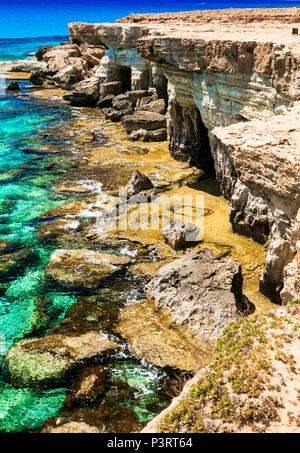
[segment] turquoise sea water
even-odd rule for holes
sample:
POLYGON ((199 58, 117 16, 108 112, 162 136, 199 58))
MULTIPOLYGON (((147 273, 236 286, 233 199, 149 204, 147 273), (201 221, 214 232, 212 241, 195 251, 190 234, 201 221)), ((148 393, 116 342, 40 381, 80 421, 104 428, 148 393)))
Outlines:
MULTIPOLYGON (((4 87, 10 80, 0 80, 0 246, 9 241, 6 253, 12 253, 12 262, 0 260, 0 363, 10 346, 25 337, 44 336, 50 327, 64 319, 68 309, 78 301, 78 294, 55 286, 48 281, 44 268, 53 249, 53 245, 40 242, 36 234, 37 217, 54 207, 64 204, 73 200, 51 190, 51 186, 56 183, 59 176, 68 171, 72 162, 72 157, 61 154, 40 153, 39 150, 48 146, 68 147, 68 143, 63 142, 42 132, 50 128, 54 130, 74 116, 71 108, 35 100, 28 95, 31 89, 29 81, 20 81, 21 89, 19 94, 5 92, 4 87), (59 163, 59 167, 50 171, 48 165, 54 162, 59 163)), ((45 420, 58 414, 67 395, 70 383, 64 382, 61 387, 48 390, 25 388, 15 388, 10 381, 4 364, 0 378, 0 432, 17 432, 37 430, 45 420)), ((116 379, 124 381, 130 386, 140 389, 135 392, 134 401, 127 398, 120 404, 133 407, 141 421, 151 418, 155 414, 148 407, 154 405, 158 409, 159 400, 156 396, 156 392, 165 373, 147 364, 135 360, 128 351, 125 344, 123 352, 115 364, 111 364, 111 387, 116 379)), ((0 42, 0 59, 7 55, 13 60, 27 58, 27 49, 37 49, 40 44, 57 42, 57 40, 45 39, 41 41, 29 39, 9 42, 3 47, 0 42)), ((129 281, 124 293, 127 298, 131 290, 136 293, 135 283, 129 281)), ((122 289, 117 288, 116 292, 123 298, 122 289)))

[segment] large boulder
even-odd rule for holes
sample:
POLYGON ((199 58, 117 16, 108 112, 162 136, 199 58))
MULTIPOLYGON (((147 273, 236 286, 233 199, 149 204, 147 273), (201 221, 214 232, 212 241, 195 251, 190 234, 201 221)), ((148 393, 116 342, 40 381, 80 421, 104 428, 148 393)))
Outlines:
POLYGON ((77 336, 69 336, 58 334, 46 336, 42 338, 30 339, 23 340, 10 348, 5 358, 5 362, 8 366, 11 378, 16 386, 49 387, 65 377, 67 373, 86 362, 101 358, 106 354, 111 353, 118 350, 118 345, 110 340, 104 335, 98 332, 91 331, 77 336))
POLYGON ((195 252, 191 252, 159 269, 156 275, 148 284, 146 288, 146 294, 155 301, 156 310, 165 310, 170 316, 175 325, 183 326, 195 332, 206 340, 215 340, 229 324, 246 311, 252 311, 253 306, 242 293, 243 277, 239 263, 233 259, 226 259, 214 254, 209 248, 204 248, 195 252))
POLYGON ((163 99, 156 99, 158 100, 153 100, 153 101, 141 104, 138 109, 140 111, 146 111, 159 113, 164 115, 166 112, 166 107, 165 100, 163 99))
POLYGON ((191 247, 192 243, 196 241, 200 231, 199 227, 191 223, 183 223, 178 220, 174 220, 167 223, 163 228, 161 232, 167 244, 171 246, 175 250, 186 249, 184 248, 191 247))
POLYGON ((135 141, 142 141, 146 142, 148 141, 159 142, 167 140, 167 129, 165 128, 155 130, 151 131, 147 131, 143 129, 140 129, 136 131, 131 132, 130 136, 130 140, 135 141))
POLYGON ((117 82, 111 82, 101 83, 100 86, 100 100, 101 100, 108 95, 112 94, 112 95, 116 96, 120 94, 121 92, 121 83, 116 81, 117 82))
POLYGON ((64 99, 68 101, 75 106, 91 106, 91 107, 95 106, 98 100, 99 96, 99 79, 96 77, 90 77, 92 78, 85 79, 78 83, 72 93, 65 95, 64 99))
POLYGON ((162 128, 166 128, 166 117, 158 113, 152 112, 141 111, 137 111, 131 115, 127 115, 122 118, 122 122, 128 134, 129 133, 142 129, 149 131, 158 129, 162 128))
POLYGON ((128 198, 129 197, 139 194, 141 192, 153 189, 155 187, 154 186, 150 178, 136 170, 133 174, 131 179, 128 184, 126 189, 128 198))
POLYGON ((82 287, 90 289, 97 288, 101 280, 111 275, 117 271, 124 269, 130 262, 129 258, 125 256, 120 256, 92 251, 87 249, 80 249, 78 250, 57 250, 51 254, 49 263, 46 267, 46 272, 55 280, 59 282, 62 286, 69 287, 82 287))

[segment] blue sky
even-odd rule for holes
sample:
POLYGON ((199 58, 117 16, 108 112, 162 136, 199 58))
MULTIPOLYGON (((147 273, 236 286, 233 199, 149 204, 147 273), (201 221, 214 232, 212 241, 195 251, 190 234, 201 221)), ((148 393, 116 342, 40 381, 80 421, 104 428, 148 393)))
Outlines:
POLYGON ((277 6, 291 6, 300 5, 300 0, 293 1, 275 0, 251 0, 247 1, 231 0, 188 0, 184 1, 180 0, 134 0, 130 1, 118 0, 39 0, 0 0, 0 38, 11 38, 65 35, 67 34, 67 23, 74 21, 99 22, 111 22, 132 12, 155 12, 221 8, 236 7, 277 6))

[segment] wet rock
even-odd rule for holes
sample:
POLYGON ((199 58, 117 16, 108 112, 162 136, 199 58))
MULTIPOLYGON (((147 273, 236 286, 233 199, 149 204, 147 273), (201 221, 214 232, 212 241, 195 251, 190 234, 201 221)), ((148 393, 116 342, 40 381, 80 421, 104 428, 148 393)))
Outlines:
POLYGON ((171 246, 175 250, 184 249, 191 246, 192 242, 196 241, 199 234, 200 230, 197 226, 191 223, 183 223, 178 220, 174 220, 167 223, 163 228, 161 232, 167 244, 171 246))
POLYGON ((101 128, 99 129, 94 129, 93 132, 93 139, 95 143, 103 145, 104 144, 108 143, 109 139, 102 133, 102 129, 101 128))
POLYGON ((208 248, 204 248, 195 252, 190 252, 179 259, 161 268, 156 275, 148 284, 146 288, 146 294, 155 300, 156 310, 166 310, 172 319, 175 325, 184 326, 198 333, 203 338, 209 340, 215 340, 230 323, 235 320, 242 314, 253 310, 253 306, 242 294, 243 277, 239 263, 232 259, 224 259, 215 254, 208 248))
POLYGON ((54 84, 53 83, 53 81, 49 78, 48 78, 46 74, 41 71, 33 71, 29 79, 30 82, 34 85, 38 86, 42 86, 45 82, 54 84))
POLYGON ((165 116, 161 115, 162 114, 151 112, 137 111, 132 115, 127 115, 122 118, 122 122, 127 132, 130 133, 137 130, 142 129, 149 131, 158 129, 162 128, 166 128, 166 120, 165 116))
POLYGON ((101 333, 92 331, 78 336, 50 335, 42 338, 23 340, 10 348, 6 356, 5 361, 8 366, 11 378, 15 385, 21 386, 42 387, 47 387, 57 383, 66 376, 66 374, 75 368, 94 359, 99 359, 105 356, 105 354, 112 353, 118 349, 117 344, 111 341, 101 333))
POLYGON ((62 218, 59 218, 52 221, 46 222, 41 225, 37 228, 37 233, 40 240, 43 241, 47 240, 48 241, 64 235, 68 233, 76 231, 80 227, 80 222, 75 220, 62 218))
POLYGON ((127 192, 127 195, 130 197, 134 195, 136 195, 143 191, 150 190, 154 188, 154 186, 150 178, 136 170, 132 176, 132 177, 126 188, 127 192))
POLYGON ((109 82, 105 83, 101 83, 100 86, 100 100, 101 100, 108 95, 112 95, 116 96, 120 94, 121 92, 121 83, 119 82, 109 82))
POLYGON ((24 264, 36 258, 35 253, 31 249, 21 248, 23 249, 12 250, 8 248, 1 251, 0 258, 0 274, 5 274, 9 272, 18 268, 22 268, 26 265, 24 264), (4 252, 7 251, 7 253, 4 252))
POLYGON ((63 433, 67 434, 72 433, 100 433, 99 429, 93 426, 91 426, 83 422, 70 422, 63 424, 56 427, 49 428, 42 431, 42 433, 63 433))
POLYGON ((100 280, 111 275, 117 271, 124 269, 130 262, 130 258, 123 256, 101 253, 85 249, 80 249, 78 250, 57 250, 51 254, 49 263, 45 268, 47 273, 55 280, 59 282, 62 286, 69 287, 82 287, 90 289, 99 287, 100 280))
POLYGON ((10 81, 6 87, 6 90, 9 91, 19 91, 20 89, 19 83, 16 81, 11 81, 11 83, 10 81))
POLYGON ((145 104, 141 104, 139 108, 137 109, 140 111, 146 111, 159 113, 164 115, 166 112, 166 105, 164 99, 158 99, 145 104))
POLYGON ((112 106, 112 100, 116 97, 112 94, 107 94, 107 95, 103 97, 98 101, 97 106, 100 108, 107 108, 112 106))
POLYGON ((102 365, 100 365, 93 367, 89 368, 78 375, 72 385, 70 392, 70 394, 65 403, 65 407, 68 408, 78 405, 86 405, 94 402, 102 396, 105 390, 105 382, 108 370, 107 368, 102 365))
POLYGON ((137 140, 146 142, 147 141, 152 141, 156 142, 165 141, 167 138, 167 129, 165 128, 155 130, 151 131, 147 131, 143 129, 140 129, 136 131, 131 132, 130 137, 131 141, 137 141, 137 140))
POLYGON ((10 68, 10 72, 33 73, 31 72, 37 71, 48 72, 47 66, 45 62, 44 62, 28 60, 12 65, 10 68))
POLYGON ((111 399, 105 399, 95 408, 82 408, 64 413, 57 418, 50 419, 42 432, 49 432, 54 428, 58 432, 57 430, 61 429, 68 424, 69 427, 71 422, 74 429, 79 429, 78 423, 82 426, 82 424, 98 429, 102 433, 122 433, 137 432, 142 428, 143 424, 139 423, 137 414, 131 409, 133 408, 121 406, 111 399))

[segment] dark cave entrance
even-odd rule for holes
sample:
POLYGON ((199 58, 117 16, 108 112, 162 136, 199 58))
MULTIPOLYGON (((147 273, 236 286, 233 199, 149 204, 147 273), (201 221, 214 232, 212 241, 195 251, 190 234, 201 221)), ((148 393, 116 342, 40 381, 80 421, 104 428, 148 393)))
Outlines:
POLYGON ((155 86, 157 91, 158 97, 164 99, 167 107, 168 105, 168 81, 166 77, 162 74, 158 74, 156 77, 155 82, 155 86))
POLYGON ((201 115, 197 107, 193 108, 182 107, 182 106, 176 103, 172 103, 170 107, 170 146, 169 144, 170 152, 174 159, 185 162, 189 162, 191 166, 195 166, 202 169, 207 175, 215 175, 214 162, 211 152, 208 131, 202 120, 201 115))
POLYGON ((118 76, 118 80, 120 81, 121 85, 121 92, 124 93, 131 90, 131 82, 132 72, 130 67, 122 66, 119 67, 118 76))

